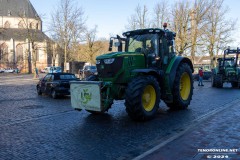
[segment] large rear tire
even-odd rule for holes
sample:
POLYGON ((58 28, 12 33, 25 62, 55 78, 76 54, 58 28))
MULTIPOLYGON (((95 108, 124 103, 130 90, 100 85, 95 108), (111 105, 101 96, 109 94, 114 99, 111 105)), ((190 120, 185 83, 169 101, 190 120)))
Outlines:
POLYGON ((223 86, 223 79, 221 74, 217 74, 215 78, 216 86, 218 88, 222 88, 223 86))
POLYGON ((173 96, 173 102, 171 103, 165 102, 169 108, 174 110, 185 109, 189 106, 191 99, 192 101, 193 89, 193 84, 192 71, 190 67, 187 63, 181 63, 178 67, 175 78, 173 86, 173 92, 172 90, 173 96))
POLYGON ((159 107, 160 99, 160 88, 158 83, 156 79, 152 76, 141 76, 135 78, 128 84, 128 88, 126 90, 126 95, 125 102, 126 110, 128 114, 133 120, 140 121, 148 120, 153 118, 156 114, 159 107))
POLYGON ((212 75, 211 80, 211 85, 212 87, 216 87, 216 75, 212 75))

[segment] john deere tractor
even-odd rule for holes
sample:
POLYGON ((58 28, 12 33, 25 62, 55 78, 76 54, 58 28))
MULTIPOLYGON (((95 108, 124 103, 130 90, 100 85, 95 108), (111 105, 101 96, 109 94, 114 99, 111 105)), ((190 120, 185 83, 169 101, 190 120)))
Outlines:
POLYGON ((186 109, 189 105, 192 98, 193 90, 193 80, 192 78, 193 66, 191 62, 188 58, 176 55, 175 50, 174 42, 176 34, 166 29, 151 28, 149 29, 142 29, 124 32, 122 37, 118 36, 110 38, 109 52, 113 50, 111 49, 117 48, 115 52, 110 53, 98 56, 96 59, 96 63, 98 75, 90 76, 87 81, 75 82, 71 82, 71 99, 72 105, 75 109, 80 110, 84 109, 94 114, 98 114, 107 111, 112 105, 114 100, 125 100, 125 105, 128 115, 134 120, 147 120, 153 118, 156 114, 159 107, 160 99, 164 101, 170 109, 186 109))
POLYGON ((218 64, 216 68, 212 69, 212 87, 222 88, 224 82, 230 82, 232 85, 232 87, 240 87, 240 69, 238 63, 238 55, 240 55, 240 49, 238 48, 235 50, 231 50, 230 47, 224 51, 224 54, 222 58, 217 58, 218 64), (234 57, 226 57, 229 55, 234 55, 234 57))

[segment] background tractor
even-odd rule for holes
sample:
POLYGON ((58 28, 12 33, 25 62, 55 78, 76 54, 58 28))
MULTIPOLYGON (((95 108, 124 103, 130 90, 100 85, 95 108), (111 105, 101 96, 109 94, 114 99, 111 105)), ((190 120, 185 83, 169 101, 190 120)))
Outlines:
POLYGON ((85 81, 71 83, 71 98, 72 106, 78 110, 84 109, 94 114, 102 113, 108 110, 112 105, 114 100, 125 100, 126 111, 133 120, 147 120, 153 118, 156 114, 159 107, 160 99, 164 101, 170 109, 186 109, 189 105, 192 98, 193 90, 193 80, 192 78, 193 66, 191 62, 188 58, 180 56, 176 56, 174 43, 175 37, 175 33, 165 29, 166 25, 163 29, 154 28, 135 30, 123 33, 124 38, 119 36, 110 38, 109 52, 110 50, 111 52, 114 45, 117 51, 102 55, 96 58, 96 63, 98 75, 92 75, 85 81))
POLYGON ((230 82, 232 85, 232 87, 240 87, 240 70, 238 62, 238 56, 240 53, 240 49, 238 48, 235 50, 231 50, 230 47, 224 51, 224 56, 221 58, 217 58, 218 64, 216 68, 212 69, 212 87, 222 88, 224 82, 230 82), (235 55, 235 57, 226 57, 229 55, 235 55))

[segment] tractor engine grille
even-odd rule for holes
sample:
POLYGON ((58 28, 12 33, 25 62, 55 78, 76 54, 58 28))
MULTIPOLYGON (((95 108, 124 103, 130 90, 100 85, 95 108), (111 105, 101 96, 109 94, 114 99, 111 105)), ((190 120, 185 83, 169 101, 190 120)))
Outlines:
POLYGON ((105 64, 103 58, 101 61, 100 59, 100 64, 97 64, 97 68, 98 74, 100 78, 110 78, 115 76, 119 71, 122 67, 123 61, 123 57, 117 57, 112 64, 105 64))

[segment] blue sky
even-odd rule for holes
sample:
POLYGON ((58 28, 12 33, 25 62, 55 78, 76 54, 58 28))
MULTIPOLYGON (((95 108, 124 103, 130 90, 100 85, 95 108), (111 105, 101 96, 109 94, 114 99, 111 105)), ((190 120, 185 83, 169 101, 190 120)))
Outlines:
MULTIPOLYGON (((87 18, 87 27, 93 28, 96 24, 98 27, 98 31, 97 36, 102 37, 109 38, 110 34, 113 35, 120 34, 125 30, 125 26, 130 15, 134 14, 134 10, 138 4, 143 5, 145 4, 148 8, 150 12, 158 1, 159 0, 77 0, 77 3, 84 9, 85 15, 87 18)), ((42 18, 43 22, 43 30, 46 31, 47 29, 47 24, 49 24, 50 16, 54 9, 60 2, 60 0, 30 0, 36 10, 42 18)), ((238 19, 240 22, 240 12, 239 8, 240 4, 240 0, 225 0, 225 4, 230 8, 228 15, 229 18, 238 19)), ((238 30, 238 36, 240 40, 240 38, 239 29, 238 30)), ((239 27, 236 25, 237 29, 239 27)), ((238 39, 238 44, 240 41, 238 39)))

